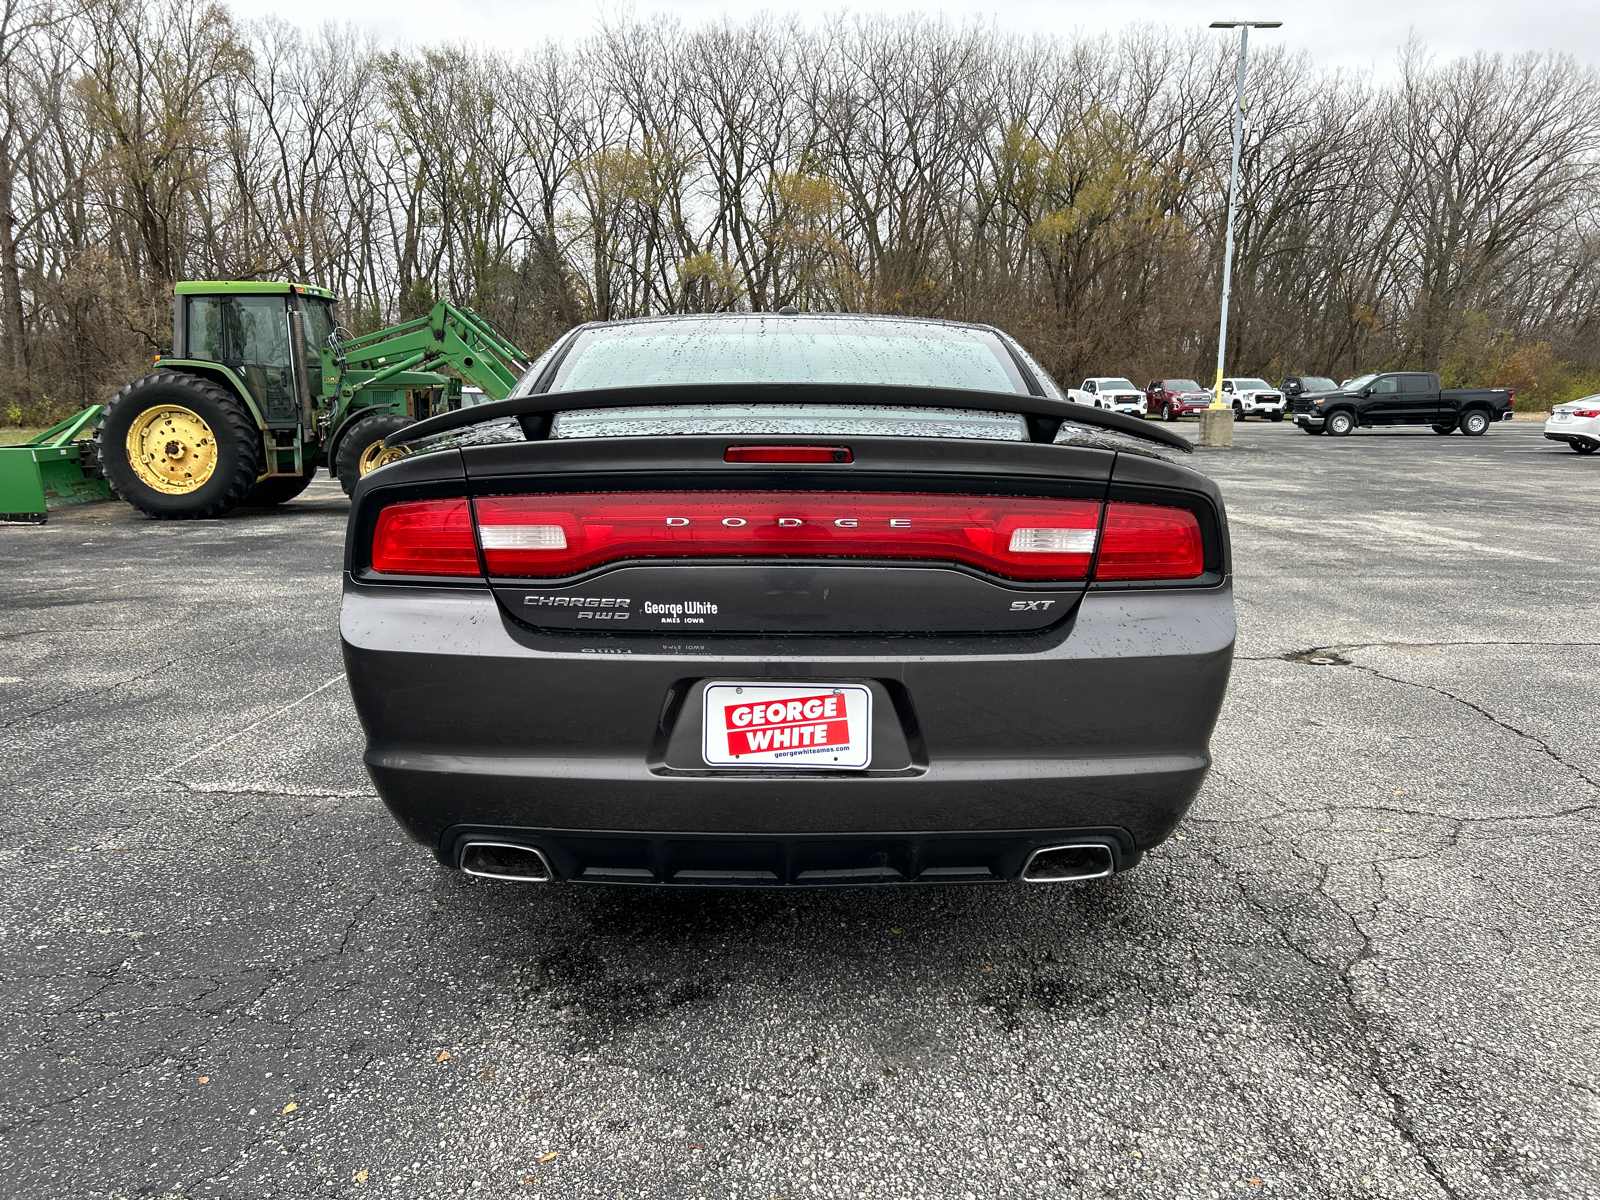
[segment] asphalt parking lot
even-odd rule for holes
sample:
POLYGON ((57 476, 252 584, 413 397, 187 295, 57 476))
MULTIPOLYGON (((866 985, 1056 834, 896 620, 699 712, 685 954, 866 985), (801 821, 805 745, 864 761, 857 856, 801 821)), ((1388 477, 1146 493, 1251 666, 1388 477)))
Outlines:
POLYGON ((1331 440, 1250 421, 1232 451, 1202 451, 1190 461, 1220 480, 1231 510, 1241 633, 1233 685, 1214 743, 1216 766, 1181 835, 1119 878, 1081 886, 692 894, 477 883, 447 872, 401 836, 368 785, 336 642, 344 498, 326 481, 283 509, 190 524, 149 523, 118 503, 57 512, 45 527, 0 527, 0 769, 9 783, 0 836, 0 1192, 25 1197, 1233 1197, 1512 1197, 1600 1195, 1600 538, 1600 469, 1518 421, 1476 440, 1407 429, 1331 440))

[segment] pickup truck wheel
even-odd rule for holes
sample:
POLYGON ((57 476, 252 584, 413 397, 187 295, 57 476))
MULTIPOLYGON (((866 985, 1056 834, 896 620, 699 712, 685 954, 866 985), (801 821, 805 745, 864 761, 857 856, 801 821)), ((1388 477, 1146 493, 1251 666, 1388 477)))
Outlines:
POLYGON ((1309 435, 1316 436, 1322 435, 1324 431, 1321 427, 1314 427, 1309 425, 1301 426, 1303 432, 1309 435))
POLYGON ((1454 422, 1450 423, 1436 423, 1431 426, 1433 432, 1439 435, 1447 435, 1453 432, 1455 428, 1454 422))
POLYGON ((1165 421, 1170 422, 1175 420, 1170 402, 1164 402, 1161 409, 1161 418, 1165 421))
POLYGON ((1284 414, 1280 411, 1276 411, 1270 414, 1271 421, 1275 423, 1283 422, 1284 414))
POLYGON ((1488 414, 1475 408, 1463 414, 1459 423, 1461 431, 1465 436, 1482 436, 1487 430, 1490 423, 1488 414))
POLYGON ((1349 436, 1355 428, 1355 421, 1353 415, 1346 411, 1340 410, 1327 415, 1325 426, 1325 433, 1332 436, 1349 436))

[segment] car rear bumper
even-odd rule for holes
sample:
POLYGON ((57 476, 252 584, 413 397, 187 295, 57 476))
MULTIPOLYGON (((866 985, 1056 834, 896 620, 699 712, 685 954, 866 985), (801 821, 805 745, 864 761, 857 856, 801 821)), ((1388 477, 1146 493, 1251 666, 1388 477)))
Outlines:
POLYGON ((442 863, 475 873, 468 855, 478 846, 537 850, 545 879, 523 877, 525 881, 711 887, 811 887, 916 884, 1001 883, 1024 878, 1031 882, 1054 882, 1037 869, 1023 873, 1038 853, 1065 847, 1088 851, 1072 878, 1095 878, 1135 867, 1142 855, 1125 829, 1105 827, 1018 831, 884 832, 819 835, 716 834, 669 832, 590 831, 488 826, 459 826, 446 831, 435 852, 442 863))
POLYGON ((1570 444, 1587 445, 1600 445, 1600 430, 1584 432, 1563 429, 1558 431, 1546 428, 1543 435, 1547 439, 1570 444))
POLYGON ((927 866, 984 868, 995 878, 1014 877, 1024 849, 1066 835, 1113 837, 1119 869, 1168 836, 1191 803, 1209 767, 1209 742, 1230 673, 1235 630, 1231 587, 1089 593, 1069 620, 1043 633, 979 638, 683 639, 680 647, 624 635, 535 634, 507 618, 487 590, 366 586, 347 579, 340 629, 352 693, 369 741, 365 760, 380 796, 409 833, 454 866, 463 829, 516 831, 549 844, 561 878, 588 878, 588 866, 627 866, 627 855, 644 855, 654 883, 676 882, 668 846, 747 841, 778 883, 799 883, 801 872, 893 863, 903 879, 924 881, 927 866), (684 754, 697 740, 699 690, 710 680, 864 681, 876 691, 874 760, 862 771, 764 774, 750 769, 712 769, 684 754), (993 841, 986 855, 941 856, 938 845, 978 837, 993 841), (596 859, 559 849, 599 838, 610 848, 596 859))

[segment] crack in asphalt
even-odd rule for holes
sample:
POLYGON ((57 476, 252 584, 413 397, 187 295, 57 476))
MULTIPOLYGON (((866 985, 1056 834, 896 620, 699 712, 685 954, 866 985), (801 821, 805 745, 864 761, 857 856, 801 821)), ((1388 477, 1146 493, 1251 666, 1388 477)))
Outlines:
POLYGON ((191 656, 175 658, 149 671, 121 680, 106 687, 79 693, 61 699, 44 707, 0 723, 0 729, 6 729, 49 713, 68 705, 105 696, 129 684, 152 678, 167 670, 191 656))
MULTIPOLYGON (((1316 867, 1315 891, 1344 919, 1360 942, 1360 950, 1342 963, 1322 960, 1292 937, 1274 918, 1269 909, 1252 896, 1242 876, 1233 873, 1232 883, 1244 904, 1274 933, 1283 946, 1320 973, 1330 973, 1340 987, 1340 1008, 1366 1054, 1362 1072, 1389 1101, 1388 1122, 1402 1140, 1411 1149, 1447 1200, 1459 1200, 1459 1195, 1417 1133, 1406 1098, 1386 1080, 1369 1017, 1357 1000, 1354 973, 1362 962, 1379 960, 1380 954, 1358 920, 1326 888, 1329 866, 1306 859, 1293 847, 1290 853, 1316 867)), ((1226 875, 1231 872, 1220 853, 1197 846, 1197 851, 1226 875)))
MULTIPOLYGON (((1521 729, 1493 713, 1483 706, 1438 686, 1390 675, 1370 666, 1338 657, 1342 651, 1365 648, 1443 645, 1540 645, 1586 647, 1597 643, 1444 642, 1440 643, 1378 643, 1315 647, 1278 658, 1316 665, 1350 667, 1385 681, 1429 691, 1461 704, 1505 730, 1536 745, 1542 752, 1590 786, 1600 789, 1600 781, 1588 775, 1583 768, 1563 757, 1544 738, 1521 729), (1336 656, 1335 662, 1312 664, 1308 661, 1319 656, 1336 656)), ((1587 805, 1571 811, 1581 811, 1595 805, 1587 805)))

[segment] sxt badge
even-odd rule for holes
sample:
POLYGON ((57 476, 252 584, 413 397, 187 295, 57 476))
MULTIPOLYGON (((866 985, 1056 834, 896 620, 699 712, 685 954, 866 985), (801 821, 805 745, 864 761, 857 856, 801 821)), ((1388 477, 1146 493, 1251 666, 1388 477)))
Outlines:
POLYGON ((1057 601, 1053 600, 1020 601, 1013 601, 1010 607, 1011 612, 1037 611, 1045 611, 1057 601))

